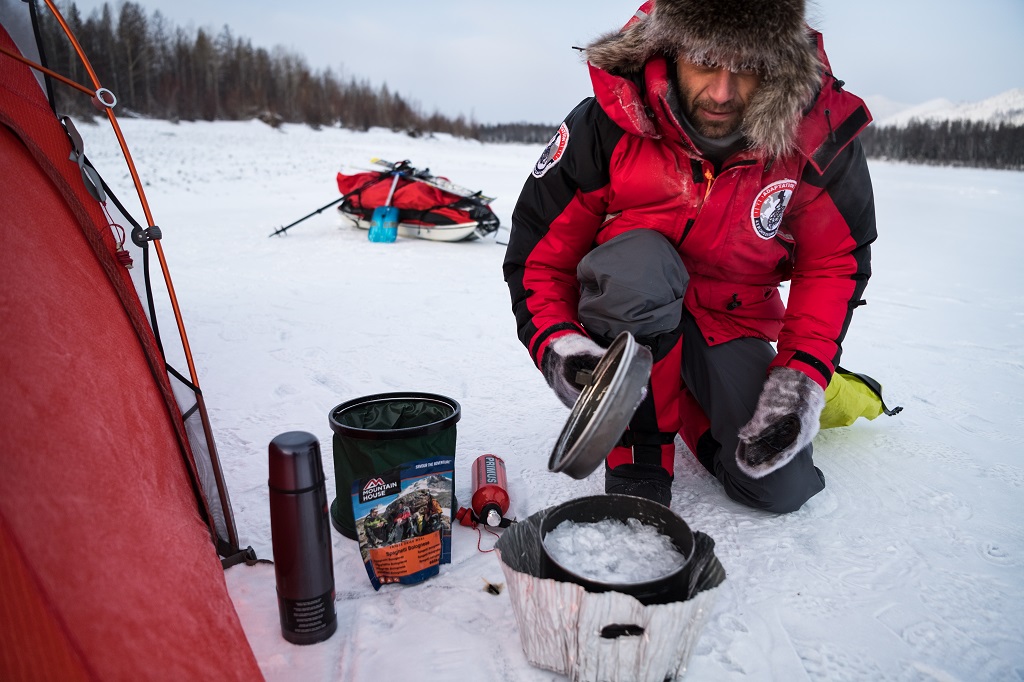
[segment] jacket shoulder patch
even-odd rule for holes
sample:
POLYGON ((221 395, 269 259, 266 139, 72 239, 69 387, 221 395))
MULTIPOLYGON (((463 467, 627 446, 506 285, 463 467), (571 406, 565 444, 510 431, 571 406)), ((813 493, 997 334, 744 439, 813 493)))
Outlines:
POLYGON ((564 121, 560 126, 555 134, 544 149, 533 170, 532 175, 537 178, 541 178, 563 157, 569 141, 569 127, 564 121))

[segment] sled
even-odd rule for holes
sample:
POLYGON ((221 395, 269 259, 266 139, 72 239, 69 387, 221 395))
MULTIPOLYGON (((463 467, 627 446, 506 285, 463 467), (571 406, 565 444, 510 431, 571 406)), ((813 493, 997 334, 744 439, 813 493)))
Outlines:
POLYGON ((340 214, 357 228, 370 230, 375 210, 387 205, 398 209, 397 235, 404 237, 451 242, 477 239, 496 233, 500 221, 488 205, 494 198, 458 186, 443 178, 430 174, 428 169, 417 169, 405 161, 393 163, 375 159, 374 163, 384 166, 389 170, 360 172, 352 175, 339 173, 337 177, 338 186, 343 198, 338 208, 340 214))

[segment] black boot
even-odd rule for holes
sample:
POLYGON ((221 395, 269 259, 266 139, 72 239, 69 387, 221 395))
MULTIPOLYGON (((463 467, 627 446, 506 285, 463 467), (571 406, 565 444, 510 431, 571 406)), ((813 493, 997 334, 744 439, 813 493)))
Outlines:
POLYGON ((672 477, 661 467, 650 465, 629 463, 613 468, 605 467, 605 492, 609 494, 625 494, 648 499, 668 507, 671 501, 671 489, 672 477))

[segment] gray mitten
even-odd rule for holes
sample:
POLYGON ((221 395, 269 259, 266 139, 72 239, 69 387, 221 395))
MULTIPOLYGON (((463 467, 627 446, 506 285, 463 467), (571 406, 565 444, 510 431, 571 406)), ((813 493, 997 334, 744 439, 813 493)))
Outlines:
POLYGON ((593 370, 603 355, 604 349, 588 337, 578 334, 569 334, 555 338, 546 348, 541 365, 545 379, 556 395, 567 407, 573 407, 582 390, 582 386, 577 383, 577 373, 582 370, 593 370))
POLYGON ((761 478, 789 463, 798 452, 808 445, 819 431, 819 419, 825 403, 825 391, 803 372, 785 367, 778 367, 772 370, 761 392, 755 412, 751 419, 739 432, 739 442, 736 454, 738 468, 752 478, 761 478))

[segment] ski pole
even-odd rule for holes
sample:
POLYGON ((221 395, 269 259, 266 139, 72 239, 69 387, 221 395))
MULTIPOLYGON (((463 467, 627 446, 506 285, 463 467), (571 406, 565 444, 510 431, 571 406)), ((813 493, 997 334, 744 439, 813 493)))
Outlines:
POLYGON ((341 202, 347 198, 347 196, 343 196, 321 207, 286 226, 279 228, 269 235, 270 237, 283 234, 292 227, 308 219, 341 202))
POLYGON ((378 177, 371 180, 349 193, 344 195, 332 202, 321 207, 286 226, 279 228, 268 236, 274 236, 285 233, 290 228, 314 216, 356 194, 357 194, 372 185, 388 177, 389 173, 381 173, 378 177))

